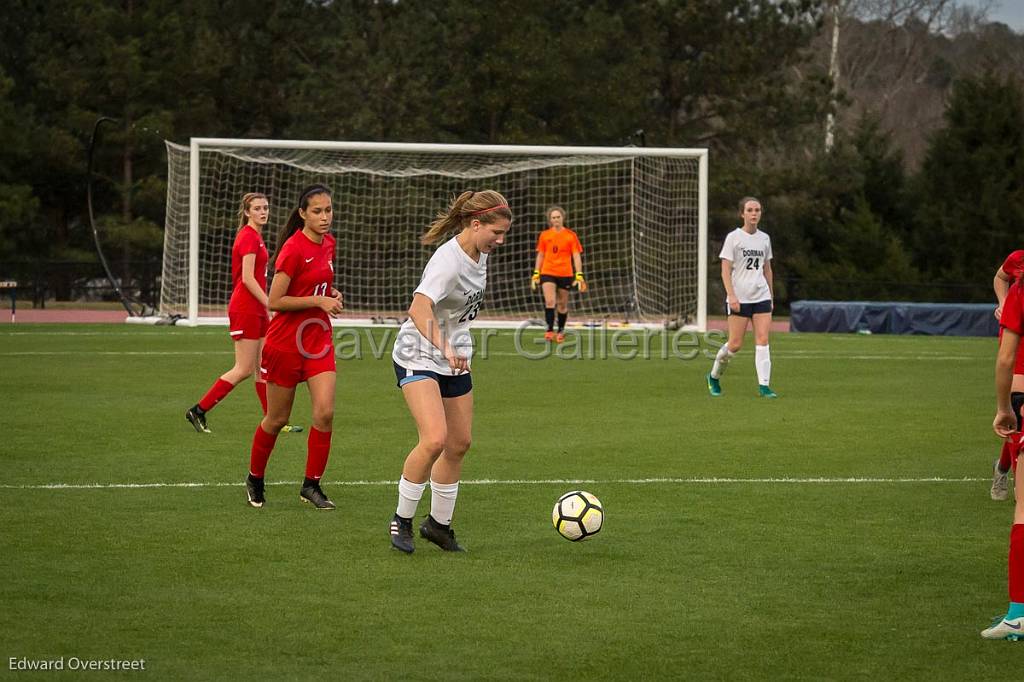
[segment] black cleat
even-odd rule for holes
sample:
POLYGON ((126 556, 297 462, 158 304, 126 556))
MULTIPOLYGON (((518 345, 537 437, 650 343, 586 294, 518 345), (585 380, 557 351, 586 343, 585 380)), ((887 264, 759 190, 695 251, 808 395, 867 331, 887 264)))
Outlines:
POLYGON ((335 504, 329 500, 321 488, 318 481, 303 486, 300 491, 300 499, 315 506, 318 509, 331 510, 335 509, 335 504))
POLYGON ((400 517, 397 513, 390 523, 390 531, 391 543, 394 548, 406 553, 413 553, 415 548, 414 543, 412 525, 412 519, 400 517))
POLYGON ((261 477, 255 477, 251 473, 246 476, 245 482, 248 504, 255 508, 262 508, 265 502, 264 488, 264 479, 261 477))
POLYGON ((445 551, 454 552, 464 552, 466 551, 457 541, 454 533, 449 525, 443 525, 437 522, 432 516, 428 515, 419 528, 419 532, 421 537, 435 544, 445 551))
POLYGON ((190 422, 197 432, 202 433, 209 433, 211 432, 207 425, 205 417, 205 413, 197 404, 190 408, 185 415, 186 419, 190 422))

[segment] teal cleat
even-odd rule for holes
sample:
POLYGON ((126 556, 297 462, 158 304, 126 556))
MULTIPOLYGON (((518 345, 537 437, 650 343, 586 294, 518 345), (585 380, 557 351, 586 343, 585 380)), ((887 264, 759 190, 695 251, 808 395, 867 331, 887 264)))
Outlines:
POLYGON ((760 397, 767 398, 778 398, 778 396, 769 386, 763 385, 759 385, 759 393, 760 397))
POLYGON ((981 637, 987 639, 1017 641, 1024 640, 1024 617, 1009 620, 1002 617, 994 619, 992 626, 981 632, 981 637))
POLYGON ((722 392, 719 380, 713 377, 712 377, 710 373, 706 375, 707 388, 711 397, 718 397, 722 395, 722 392))

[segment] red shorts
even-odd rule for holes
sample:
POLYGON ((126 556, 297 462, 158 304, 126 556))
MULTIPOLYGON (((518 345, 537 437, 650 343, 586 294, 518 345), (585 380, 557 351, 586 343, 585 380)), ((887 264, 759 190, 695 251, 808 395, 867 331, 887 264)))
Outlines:
POLYGON ((291 388, 317 374, 336 371, 336 365, 333 349, 320 358, 305 357, 297 352, 284 351, 270 346, 264 346, 260 363, 260 375, 265 381, 287 388, 291 388))
POLYGON ((265 337, 269 324, 268 316, 249 313, 233 313, 229 312, 229 333, 233 341, 237 341, 243 339, 251 339, 258 340, 265 337))

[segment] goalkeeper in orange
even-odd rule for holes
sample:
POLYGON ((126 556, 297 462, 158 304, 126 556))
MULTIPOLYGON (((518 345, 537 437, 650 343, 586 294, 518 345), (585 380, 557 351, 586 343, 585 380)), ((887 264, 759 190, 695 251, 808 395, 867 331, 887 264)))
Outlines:
POLYGON ((548 227, 539 236, 536 249, 537 255, 531 279, 531 287, 534 291, 540 285, 544 297, 546 329, 545 340, 562 343, 565 337, 564 330, 568 313, 569 288, 576 287, 581 294, 588 289, 582 270, 582 247, 578 237, 574 231, 565 226, 566 213, 561 207, 553 206, 547 210, 548 227), (557 335, 555 331, 555 316, 557 306, 557 335))

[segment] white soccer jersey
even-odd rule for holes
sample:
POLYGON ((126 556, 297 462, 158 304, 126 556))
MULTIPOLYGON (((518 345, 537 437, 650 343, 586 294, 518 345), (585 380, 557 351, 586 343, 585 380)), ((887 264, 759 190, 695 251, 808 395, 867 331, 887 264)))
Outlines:
MULTIPOLYGON (((477 315, 481 306, 486 282, 486 268, 487 254, 480 253, 479 262, 473 262, 454 238, 437 249, 426 265, 419 285, 414 292, 428 296, 434 303, 434 312, 441 326, 442 333, 459 355, 471 359, 474 344, 469 332, 470 324, 477 315)), ((426 370, 452 376, 452 370, 442 351, 421 334, 410 318, 400 328, 392 354, 393 360, 405 369, 426 370)))
POLYGON ((764 265, 773 257, 770 239, 767 234, 759 230, 750 235, 741 228, 737 228, 726 237, 719 257, 732 262, 732 282, 734 291, 740 303, 755 303, 771 299, 772 295, 764 274, 764 265))

